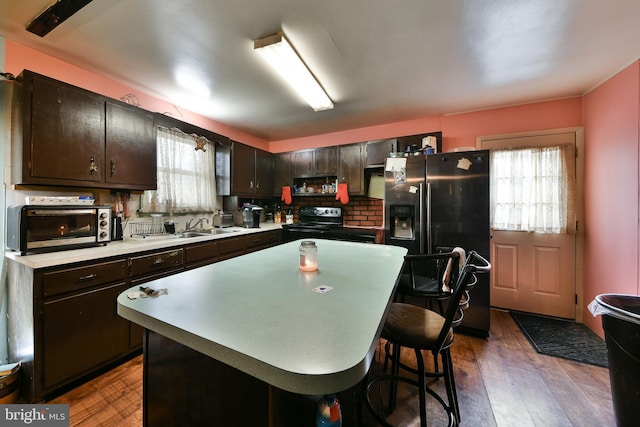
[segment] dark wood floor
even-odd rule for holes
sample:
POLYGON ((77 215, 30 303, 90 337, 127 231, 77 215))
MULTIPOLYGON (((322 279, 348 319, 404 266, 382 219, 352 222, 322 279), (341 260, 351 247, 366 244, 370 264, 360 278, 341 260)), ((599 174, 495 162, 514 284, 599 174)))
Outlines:
MULTIPOLYGON (((486 339, 457 334, 453 347, 453 357, 463 426, 503 426, 508 427, 545 426, 615 426, 611 399, 608 370, 601 368, 537 354, 515 324, 508 313, 494 310, 492 314, 491 337, 486 339)), ((89 382, 55 399, 50 403, 70 403, 70 426, 142 426, 141 398, 142 394, 142 355, 89 382)), ((416 391, 408 387, 401 387, 398 409, 387 418, 394 426, 418 426, 416 391)), ((429 401, 429 413, 434 425, 442 425, 439 409, 429 401)), ((411 359, 408 352, 401 357, 409 363, 411 359)), ((442 383, 431 384, 434 389, 441 389, 442 383)))

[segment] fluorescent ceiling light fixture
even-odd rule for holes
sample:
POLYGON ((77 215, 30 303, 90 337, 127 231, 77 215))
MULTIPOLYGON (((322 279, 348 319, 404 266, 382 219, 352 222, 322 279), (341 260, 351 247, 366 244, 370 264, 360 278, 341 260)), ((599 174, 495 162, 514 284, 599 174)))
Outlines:
POLYGON ((333 108, 333 103, 324 90, 294 49, 282 32, 254 41, 254 49, 262 55, 266 60, 316 112, 333 108))

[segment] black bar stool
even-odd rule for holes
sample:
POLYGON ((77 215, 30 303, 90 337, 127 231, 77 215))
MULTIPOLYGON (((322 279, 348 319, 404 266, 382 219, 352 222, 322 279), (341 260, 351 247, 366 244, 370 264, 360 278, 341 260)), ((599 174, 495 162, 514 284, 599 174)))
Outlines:
POLYGON ((403 303, 392 302, 381 336, 392 344, 392 375, 382 375, 368 380, 364 389, 366 406, 377 421, 385 426, 391 426, 375 409, 370 398, 370 390, 374 385, 384 381, 390 382, 389 409, 390 413, 395 409, 397 393, 397 382, 401 381, 418 387, 421 426, 427 426, 426 395, 432 396, 446 411, 450 426, 459 425, 460 417, 450 350, 454 337, 453 328, 462 321, 463 308, 468 302, 468 288, 474 286, 477 280, 476 273, 490 272, 491 264, 475 252, 471 250, 455 284, 445 312, 441 315, 429 309, 403 303), (413 348, 416 358, 418 370, 411 370, 416 377, 400 376, 400 347, 413 348), (436 357, 441 356, 443 365, 441 371, 426 372, 421 350, 429 350, 436 357), (446 393, 446 400, 427 386, 425 377, 444 377, 446 393), (482 265, 475 265, 478 261, 482 265))

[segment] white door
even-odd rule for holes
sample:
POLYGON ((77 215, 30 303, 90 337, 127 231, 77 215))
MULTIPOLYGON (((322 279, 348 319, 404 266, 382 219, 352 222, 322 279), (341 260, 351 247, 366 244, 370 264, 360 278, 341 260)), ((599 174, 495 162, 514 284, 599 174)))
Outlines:
MULTIPOLYGON (((578 282, 576 273, 581 251, 579 240, 579 233, 549 234, 517 231, 502 231, 492 229, 491 258, 493 268, 491 276, 491 306, 570 319, 576 319, 576 305, 581 298, 581 286, 578 282)), ((577 154, 582 155, 582 129, 563 129, 559 130, 513 135, 482 137, 478 138, 479 148, 486 149, 511 147, 509 148, 574 144, 577 154)), ((575 186, 579 199, 574 201, 576 205, 577 217, 581 218, 582 173, 581 162, 577 156, 574 174, 576 179, 575 186)))

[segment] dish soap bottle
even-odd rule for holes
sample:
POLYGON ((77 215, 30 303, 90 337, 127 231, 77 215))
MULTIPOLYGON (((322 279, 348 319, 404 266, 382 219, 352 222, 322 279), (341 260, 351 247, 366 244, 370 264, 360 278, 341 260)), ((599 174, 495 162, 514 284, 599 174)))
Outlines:
POLYGON ((342 427, 342 417, 339 402, 336 396, 332 394, 329 395, 324 395, 322 400, 319 403, 316 418, 316 427, 342 427))

